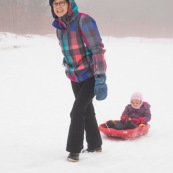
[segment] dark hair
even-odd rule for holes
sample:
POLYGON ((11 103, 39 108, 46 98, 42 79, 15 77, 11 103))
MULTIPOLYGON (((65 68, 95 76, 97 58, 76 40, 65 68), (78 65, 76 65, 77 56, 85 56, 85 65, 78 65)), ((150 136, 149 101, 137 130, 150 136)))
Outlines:
POLYGON ((54 0, 49 0, 49 5, 51 6, 54 0))
MULTIPOLYGON (((54 0, 49 0, 49 5, 51 6, 53 4, 54 0)), ((69 4, 70 3, 69 0, 64 0, 69 4)))

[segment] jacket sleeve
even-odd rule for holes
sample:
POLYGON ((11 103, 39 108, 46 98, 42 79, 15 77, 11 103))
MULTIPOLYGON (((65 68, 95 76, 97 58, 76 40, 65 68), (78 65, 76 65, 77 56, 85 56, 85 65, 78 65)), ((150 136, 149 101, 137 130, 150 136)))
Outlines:
POLYGON ((144 114, 143 118, 144 118, 146 123, 150 121, 151 119, 150 105, 148 103, 144 103, 144 114))
POLYGON ((129 117, 129 108, 128 110, 129 105, 127 105, 124 110, 122 114, 123 115, 128 115, 129 117))
POLYGON ((106 73, 106 69, 107 67, 104 55, 105 51, 104 46, 102 42, 102 40, 99 33, 96 23, 90 16, 86 15, 82 15, 80 21, 79 25, 80 23, 81 32, 83 39, 86 45, 92 53, 92 57, 94 62, 94 75, 104 74, 106 73))

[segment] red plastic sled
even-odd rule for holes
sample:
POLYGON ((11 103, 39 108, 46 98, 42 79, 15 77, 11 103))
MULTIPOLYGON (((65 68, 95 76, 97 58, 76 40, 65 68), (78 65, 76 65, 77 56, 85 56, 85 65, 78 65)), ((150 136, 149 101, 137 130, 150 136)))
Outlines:
POLYGON ((150 126, 149 124, 142 124, 137 127, 138 128, 132 129, 118 130, 111 128, 107 128, 105 123, 104 123, 99 126, 99 130, 104 133, 104 134, 108 136, 121 138, 124 139, 134 139, 141 136, 146 134, 147 133, 148 133, 150 126))

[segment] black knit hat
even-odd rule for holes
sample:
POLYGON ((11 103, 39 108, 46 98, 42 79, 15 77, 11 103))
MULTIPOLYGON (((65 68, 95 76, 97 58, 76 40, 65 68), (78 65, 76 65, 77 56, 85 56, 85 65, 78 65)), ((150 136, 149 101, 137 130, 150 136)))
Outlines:
MULTIPOLYGON (((49 5, 51 6, 53 4, 54 0, 49 0, 49 5)), ((69 5, 69 0, 67 0, 66 1, 69 5)))

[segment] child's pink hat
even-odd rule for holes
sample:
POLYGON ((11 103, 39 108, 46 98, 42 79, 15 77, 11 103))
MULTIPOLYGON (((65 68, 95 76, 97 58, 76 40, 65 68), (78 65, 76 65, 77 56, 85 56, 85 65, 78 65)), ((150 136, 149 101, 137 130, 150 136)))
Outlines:
POLYGON ((138 100, 143 101, 143 97, 141 93, 140 92, 136 92, 132 94, 131 99, 132 100, 138 100))

